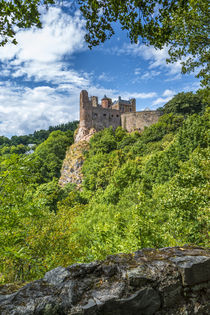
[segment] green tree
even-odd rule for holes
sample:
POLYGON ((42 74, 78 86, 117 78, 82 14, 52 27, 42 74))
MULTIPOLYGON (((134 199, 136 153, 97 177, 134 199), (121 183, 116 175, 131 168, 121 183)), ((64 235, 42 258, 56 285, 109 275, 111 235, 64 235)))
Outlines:
POLYGON ((33 195, 33 201, 35 204, 39 204, 43 206, 48 208, 51 211, 57 212, 57 203, 63 199, 64 197, 68 195, 69 194, 58 185, 58 179, 54 178, 53 180, 47 183, 44 183, 38 186, 36 190, 33 195))
POLYGON ((35 205, 32 201, 31 197, 35 190, 36 186, 36 176, 31 171, 34 167, 34 161, 31 157, 12 154, 8 159, 4 159, 0 164, 0 258, 1 256, 0 273, 9 281, 16 279, 17 281, 22 280, 29 279, 39 272, 38 270, 42 270, 42 267, 36 253, 30 247, 27 241, 27 237, 30 231, 33 230, 34 225, 37 225, 41 226, 43 220, 47 219, 49 213, 43 205, 35 205))
MULTIPOLYGON (((85 37, 90 47, 97 45, 109 38, 114 34, 114 28, 113 23, 118 22, 123 30, 127 30, 131 42, 136 43, 141 39, 145 43, 161 49, 164 45, 168 45, 170 49, 168 62, 173 62, 182 59, 182 73, 193 71, 198 68, 199 72, 196 76, 202 78, 202 84, 207 85, 209 78, 209 40, 208 35, 209 29, 208 0, 192 0, 188 1, 178 0, 144 0, 140 1, 134 0, 123 1, 117 0, 108 0, 104 1, 94 0, 72 0, 71 3, 76 2, 86 20, 86 25, 87 33, 85 37)), ((1 45, 5 45, 10 38, 16 44, 15 35, 15 25, 19 28, 25 28, 33 26, 41 27, 40 14, 38 9, 40 5, 45 5, 54 4, 56 0, 1 0, 0 5, 0 35, 2 36, 1 45)))
POLYGON ((31 27, 35 25, 37 27, 41 27, 39 8, 40 4, 46 6, 55 2, 52 0, 29 0, 31 1, 23 0, 1 0, 0 5, 0 30, 1 40, 0 45, 5 45, 10 39, 15 44, 17 43, 15 37, 15 27, 22 28, 27 28, 31 27))
POLYGON ((115 137, 114 132, 112 127, 108 128, 106 128, 106 129, 95 134, 90 140, 91 149, 89 153, 91 155, 93 155, 97 153, 108 153, 117 148, 117 142, 115 137))
POLYGON ((176 113, 186 115, 198 113, 202 113, 207 105, 207 102, 204 101, 202 95, 197 94, 199 93, 193 94, 193 92, 181 92, 174 96, 170 101, 165 104, 163 109, 164 113, 176 113))
POLYGON ((208 35, 209 29, 208 0, 192 0, 188 1, 178 0, 149 0, 138 1, 134 0, 124 1, 109 0, 105 1, 89 0, 84 1, 78 1, 81 5, 81 9, 87 21, 86 26, 87 30, 86 39, 90 46, 97 45, 109 38, 114 34, 113 22, 118 22, 123 30, 127 30, 131 42, 138 43, 140 39, 148 45, 152 45, 156 48, 162 48, 165 44, 170 48, 168 62, 175 62, 182 59, 182 73, 193 71, 200 67, 199 72, 196 76, 202 78, 202 82, 205 86, 209 81, 209 39, 208 35))
POLYGON ((35 150, 34 154, 40 166, 37 171, 40 175, 41 182, 51 181, 54 177, 59 178, 62 164, 66 151, 67 147, 73 143, 73 132, 69 131, 65 132, 59 131, 53 131, 50 135, 47 140, 40 144, 35 150))
POLYGON ((10 143, 10 142, 9 138, 8 138, 4 136, 0 136, 0 145, 6 145, 10 143))

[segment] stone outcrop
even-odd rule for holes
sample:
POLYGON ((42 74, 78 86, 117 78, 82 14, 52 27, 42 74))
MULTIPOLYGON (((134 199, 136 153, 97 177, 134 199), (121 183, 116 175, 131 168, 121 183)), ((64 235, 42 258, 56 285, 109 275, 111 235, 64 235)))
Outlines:
POLYGON ((64 159, 61 171, 61 176, 59 180, 59 186, 63 186, 69 183, 74 184, 76 184, 78 188, 79 188, 82 182, 83 175, 82 172, 82 166, 84 162, 84 154, 86 150, 87 152, 89 148, 89 144, 87 141, 83 140, 80 141, 70 146, 66 153, 65 159, 64 159))
POLYGON ((43 279, 27 284, 16 292, 8 294, 5 287, 0 288, 0 315, 27 315, 38 314, 53 315, 57 314, 80 315, 147 315, 154 314, 161 315, 201 314, 210 314, 210 251, 200 248, 187 247, 164 248, 159 250, 149 249, 140 250, 132 254, 120 254, 107 257, 104 261, 85 264, 75 264, 67 268, 59 267, 46 273, 43 279))
POLYGON ((79 188, 80 188, 82 181, 83 177, 82 170, 82 166, 84 162, 84 153, 89 150, 89 143, 90 139, 94 134, 97 131, 93 128, 89 130, 87 128, 83 127, 79 127, 76 132, 75 135, 75 143, 69 147, 69 148, 66 153, 65 159, 64 159, 61 171, 61 176, 59 180, 59 186, 63 186, 69 183, 76 184, 78 189, 79 188))
POLYGON ((90 129, 90 130, 84 127, 79 127, 76 133, 74 138, 74 142, 76 143, 80 141, 84 141, 89 142, 91 137, 96 133, 96 130, 93 128, 90 129))

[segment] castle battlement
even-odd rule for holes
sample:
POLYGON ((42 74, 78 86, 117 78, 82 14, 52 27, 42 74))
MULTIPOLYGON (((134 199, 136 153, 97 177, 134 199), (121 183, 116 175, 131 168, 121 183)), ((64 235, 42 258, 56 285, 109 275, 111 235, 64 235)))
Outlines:
POLYGON ((111 126, 115 129, 119 126, 121 126, 129 132, 136 130, 141 131, 143 130, 145 126, 149 126, 157 122, 161 112, 148 110, 146 111, 136 112, 136 99, 124 100, 119 97, 117 101, 112 102, 112 99, 107 97, 106 94, 99 104, 98 100, 98 96, 93 96, 89 97, 87 90, 82 90, 80 94, 80 128, 84 128, 89 130, 93 128, 97 131, 107 128, 111 126))

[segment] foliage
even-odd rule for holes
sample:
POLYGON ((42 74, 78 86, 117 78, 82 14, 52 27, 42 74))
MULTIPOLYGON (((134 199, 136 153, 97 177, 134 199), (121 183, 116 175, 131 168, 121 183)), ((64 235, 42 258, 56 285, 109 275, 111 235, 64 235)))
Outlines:
POLYGON ((22 157, 14 154, 10 156, 10 158, 2 161, 1 167, 0 203, 0 253, 1 259, 0 272, 6 273, 9 281, 10 279, 23 280, 26 276, 29 278, 34 277, 39 268, 43 269, 44 268, 39 266, 39 261, 36 253, 31 251, 26 239, 29 232, 33 228, 34 224, 40 225, 47 218, 49 214, 42 206, 39 207, 32 203, 30 196, 34 193, 35 187, 36 177, 30 172, 32 167, 34 167, 34 162, 28 157, 22 157))
POLYGON ((132 43, 138 43, 140 38, 148 45, 152 45, 156 48, 161 48, 165 45, 169 46, 169 55, 168 62, 175 62, 182 59, 182 72, 184 73, 193 71, 198 68, 199 72, 196 76, 203 78, 202 83, 207 86, 209 79, 209 39, 208 35, 209 29, 208 0, 192 0, 188 1, 176 0, 167 0, 134 1, 136 0, 123 1, 109 0, 105 1, 85 0, 87 1, 80 0, 81 10, 87 21, 86 26, 87 30, 86 39, 90 46, 98 45, 111 37, 114 33, 113 22, 118 22, 123 30, 127 30, 130 39, 132 43))
POLYGON ((6 155, 15 154, 22 154, 26 153, 29 149, 29 147, 22 144, 18 144, 20 145, 4 146, 0 149, 0 155, 3 155, 8 154, 6 155))
POLYGON ((18 1, 14 0, 1 0, 0 5, 0 30, 1 40, 0 45, 4 46, 9 40, 12 40, 12 43, 16 44, 17 42, 15 38, 15 32, 14 27, 22 28, 28 28, 34 26, 41 27, 40 14, 38 8, 39 4, 45 4, 45 5, 54 3, 54 0, 32 0, 28 1, 22 0, 18 1))
POLYGON ((72 121, 74 122, 70 122, 63 124, 62 124, 55 126, 51 126, 46 130, 40 130, 36 131, 32 134, 19 136, 12 136, 11 139, 8 138, 4 136, 0 136, 0 148, 4 146, 10 147, 11 146, 25 145, 26 146, 30 144, 39 144, 46 140, 49 136, 51 132, 59 130, 65 132, 69 130, 70 131, 74 132, 76 129, 78 125, 78 121, 72 121))
POLYGON ((176 113, 186 115, 197 113, 202 113, 207 105, 208 105, 207 101, 203 100, 203 99, 202 95, 198 93, 194 94, 191 92, 185 92, 187 93, 181 92, 183 93, 179 93, 175 96, 167 103, 164 106, 164 113, 176 113))
POLYGON ((64 159, 67 147, 73 143, 73 134, 69 131, 65 132, 59 131, 53 131, 45 142, 41 143, 36 149, 34 154, 40 166, 39 169, 40 178, 41 182, 50 181, 54 177, 59 178, 63 159, 64 159))
POLYGON ((33 201, 35 204, 39 204, 47 208, 51 211, 57 212, 57 206, 58 202, 67 197, 69 193, 71 190, 71 188, 69 189, 66 188, 65 190, 61 188, 58 184, 58 179, 54 178, 53 179, 53 180, 49 182, 39 185, 33 195, 33 201))
MULTIPOLYGON (((178 0, 146 0, 138 1, 134 0, 124 1, 108 0, 104 1, 94 0, 72 0, 71 3, 76 2, 86 20, 86 27, 87 33, 85 37, 90 47, 97 45, 109 38, 115 33, 113 24, 117 22, 121 25, 122 30, 126 30, 132 43, 138 43, 140 38, 145 43, 159 49, 165 45, 169 47, 169 55, 168 62, 182 61, 182 73, 194 71, 198 69, 196 76, 202 78, 202 84, 207 86, 209 81, 209 39, 208 35, 209 29, 208 0, 192 0, 188 1, 178 0)), ((18 0, 1 0, 0 5, 0 30, 1 40, 0 45, 4 45, 10 40, 16 45, 15 33, 17 28, 26 28, 34 26, 41 27, 39 7, 41 5, 46 7, 55 3, 55 0, 18 0)))
POLYGON ((209 149, 208 145, 209 119, 209 107, 204 113, 185 115, 170 113, 163 115, 157 124, 145 129, 141 134, 135 132, 130 134, 119 128, 115 131, 110 128, 97 133, 91 138, 89 150, 86 154, 83 170, 84 178, 82 189, 78 190, 71 184, 63 188, 58 186, 59 169, 67 147, 72 141, 72 132, 53 131, 47 140, 38 146, 32 155, 8 153, 0 156, 0 253, 1 259, 0 270, 0 282, 23 281, 39 278, 47 271, 60 265, 67 266, 72 263, 102 259, 107 255, 119 252, 130 252, 145 247, 159 247, 192 244, 202 246, 209 246, 209 149))

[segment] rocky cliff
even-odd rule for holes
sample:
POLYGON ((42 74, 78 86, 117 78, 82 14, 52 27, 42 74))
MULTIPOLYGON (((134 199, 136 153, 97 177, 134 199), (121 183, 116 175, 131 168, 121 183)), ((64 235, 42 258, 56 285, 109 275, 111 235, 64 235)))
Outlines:
POLYGON ((82 182, 83 175, 82 172, 82 167, 84 160, 84 154, 89 148, 89 141, 92 136, 96 131, 94 129, 88 130, 84 128, 79 127, 75 135, 75 143, 69 147, 69 148, 66 153, 65 159, 64 159, 61 171, 61 176, 59 180, 59 185, 63 186, 69 183, 76 184, 79 189, 82 182))
POLYGON ((0 287, 0 315, 38 314, 53 315, 57 314, 80 315, 136 315, 165 314, 169 315, 194 314, 210 314, 210 251, 200 248, 193 248, 187 247, 164 248, 159 250, 149 249, 140 250, 132 254, 120 254, 108 257, 104 261, 85 264, 76 264, 66 268, 59 267, 46 273, 43 279, 32 282, 15 292, 8 294, 8 286, 0 287))

